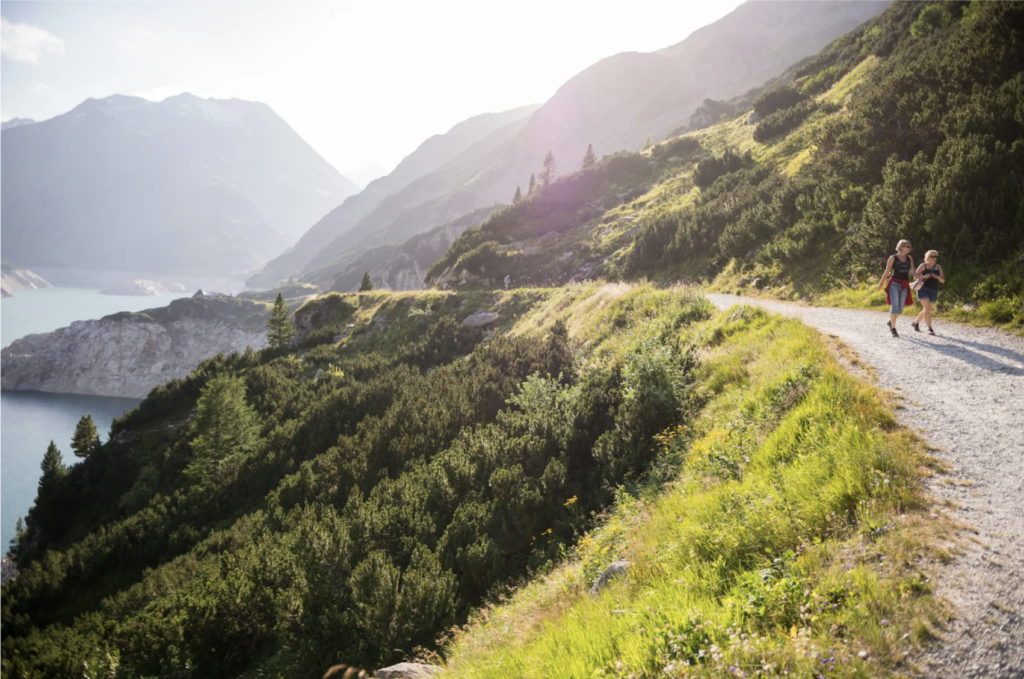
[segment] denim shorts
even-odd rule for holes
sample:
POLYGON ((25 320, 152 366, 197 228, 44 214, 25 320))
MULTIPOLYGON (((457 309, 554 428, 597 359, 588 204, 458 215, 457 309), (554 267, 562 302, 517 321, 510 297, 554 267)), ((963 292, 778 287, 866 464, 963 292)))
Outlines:
POLYGON ((919 300, 923 300, 928 299, 933 303, 937 302, 938 288, 932 288, 922 287, 918 292, 918 296, 919 300))
POLYGON ((909 292, 909 288, 904 288, 897 282, 892 282, 889 286, 889 294, 891 305, 891 314, 895 315, 902 314, 909 292))

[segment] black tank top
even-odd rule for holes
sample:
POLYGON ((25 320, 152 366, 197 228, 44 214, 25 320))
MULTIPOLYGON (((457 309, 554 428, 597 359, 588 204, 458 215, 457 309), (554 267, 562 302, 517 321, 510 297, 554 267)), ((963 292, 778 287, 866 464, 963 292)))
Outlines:
POLYGON ((892 278, 898 280, 909 280, 909 278, 911 267, 911 260, 909 254, 905 261, 901 262, 898 256, 894 256, 892 271, 892 278))
POLYGON ((931 274, 933 277, 925 279, 922 287, 930 289, 938 289, 939 285, 939 280, 935 276, 940 276, 940 269, 937 264, 934 268, 925 267, 922 272, 922 274, 931 274))

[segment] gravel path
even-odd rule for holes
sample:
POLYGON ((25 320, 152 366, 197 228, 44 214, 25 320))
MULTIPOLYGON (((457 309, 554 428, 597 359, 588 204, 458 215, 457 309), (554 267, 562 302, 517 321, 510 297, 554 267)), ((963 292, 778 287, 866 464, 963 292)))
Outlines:
POLYGON ((988 677, 1024 679, 1024 340, 999 331, 934 321, 937 337, 913 331, 907 318, 899 319, 900 339, 889 336, 887 313, 814 307, 728 295, 708 294, 708 298, 721 309, 743 302, 792 317, 843 341, 877 371, 878 384, 902 396, 904 408, 895 413, 902 424, 918 431, 937 450, 934 454, 952 467, 951 484, 935 479, 929 488, 938 501, 953 500, 960 509, 950 510, 950 517, 977 528, 976 541, 963 541, 966 553, 942 571, 936 590, 956 607, 956 617, 938 643, 921 659, 928 677, 988 677))

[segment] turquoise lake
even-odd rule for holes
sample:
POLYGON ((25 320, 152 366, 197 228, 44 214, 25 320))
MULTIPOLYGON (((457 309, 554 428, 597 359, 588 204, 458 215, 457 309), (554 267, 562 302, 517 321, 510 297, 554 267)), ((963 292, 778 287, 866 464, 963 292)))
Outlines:
MULTIPOLYGON (((82 415, 91 413, 103 441, 107 439, 112 419, 140 403, 137 399, 31 392, 0 392, 0 542, 0 551, 5 552, 15 534, 16 518, 24 516, 34 501, 40 472, 39 466, 49 441, 53 440, 63 453, 65 464, 77 462, 69 445, 75 426, 82 415)), ((0 303, 0 343, 5 347, 28 334, 52 331, 78 320, 96 319, 121 311, 136 311, 163 306, 190 293, 178 293, 149 297, 99 295, 95 289, 56 288, 43 290, 18 290, 15 297, 5 298, 0 303)))

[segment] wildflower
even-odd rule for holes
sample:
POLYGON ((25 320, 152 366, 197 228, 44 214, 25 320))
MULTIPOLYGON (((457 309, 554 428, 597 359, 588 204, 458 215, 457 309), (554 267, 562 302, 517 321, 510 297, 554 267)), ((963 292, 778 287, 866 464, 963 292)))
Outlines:
POLYGON ((881 621, 881 625, 886 625, 887 623, 887 619, 882 619, 881 621))

